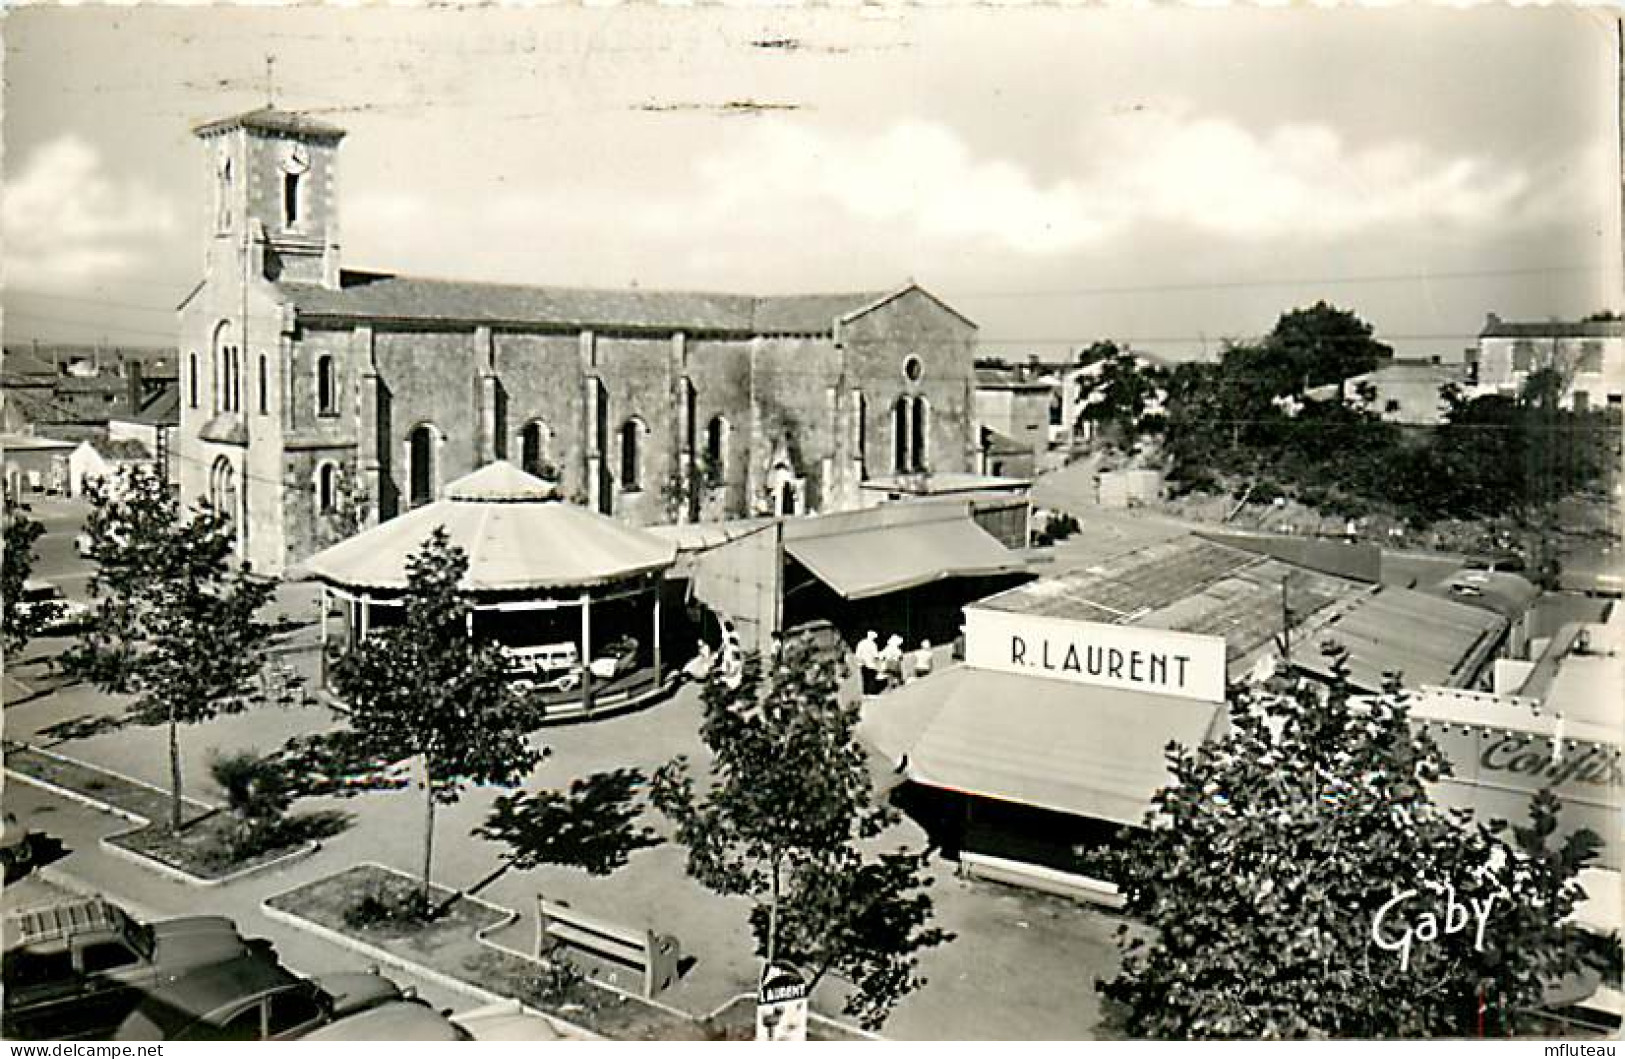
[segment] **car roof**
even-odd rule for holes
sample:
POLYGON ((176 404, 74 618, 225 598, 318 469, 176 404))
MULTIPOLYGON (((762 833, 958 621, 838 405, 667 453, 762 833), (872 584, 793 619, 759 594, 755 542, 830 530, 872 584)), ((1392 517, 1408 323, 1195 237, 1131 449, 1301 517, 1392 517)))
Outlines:
POLYGON ((301 979, 264 955, 248 955, 187 972, 153 990, 145 996, 118 1033, 119 1039, 152 1039, 140 1034, 155 1032, 159 1039, 172 1037, 191 1025, 228 1006, 302 983, 301 979))
POLYGON ((337 1020, 306 1035, 304 1039, 347 1041, 451 1041, 464 1039, 465 1031, 425 1003, 414 999, 392 1001, 337 1020))

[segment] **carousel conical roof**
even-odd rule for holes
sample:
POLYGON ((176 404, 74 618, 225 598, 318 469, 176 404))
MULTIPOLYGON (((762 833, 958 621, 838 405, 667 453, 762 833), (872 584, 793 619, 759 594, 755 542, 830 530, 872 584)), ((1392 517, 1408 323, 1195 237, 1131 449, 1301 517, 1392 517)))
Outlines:
POLYGON ((554 486, 503 461, 495 461, 446 486, 443 498, 366 530, 315 555, 303 565, 315 578, 341 588, 401 590, 407 586, 407 562, 438 527, 444 526, 451 541, 469 554, 469 570, 462 584, 472 592, 499 592, 591 586, 617 581, 669 567, 675 560, 676 546, 646 532, 558 499, 554 486))

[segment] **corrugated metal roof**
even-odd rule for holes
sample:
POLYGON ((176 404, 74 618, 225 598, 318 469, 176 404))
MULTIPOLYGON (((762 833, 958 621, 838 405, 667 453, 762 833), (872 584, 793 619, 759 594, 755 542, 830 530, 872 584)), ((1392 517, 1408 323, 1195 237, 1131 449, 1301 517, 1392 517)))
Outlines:
MULTIPOLYGON (((1351 682, 1357 687, 1375 691, 1381 689, 1386 671, 1398 672, 1407 686, 1468 687, 1486 664, 1507 624, 1499 615, 1474 607, 1437 598, 1421 591, 1387 586, 1354 603, 1315 633, 1315 645, 1331 642, 1347 648, 1351 682)), ((1320 651, 1295 652, 1294 663, 1315 673, 1329 673, 1328 661, 1320 651)))
POLYGON ((886 295, 871 293, 759 296, 721 293, 644 290, 607 290, 484 283, 345 271, 336 290, 315 285, 286 283, 280 286, 301 315, 365 319, 458 321, 475 323, 669 331, 719 332, 749 335, 829 333, 837 318, 870 305, 886 295))
POLYGON ((1294 629, 1307 625, 1327 609, 1366 590, 1366 586, 1354 580, 1321 573, 1193 536, 1153 544, 1106 560, 1098 566, 1032 582, 978 602, 975 606, 1021 613, 1217 636, 1225 640, 1232 674, 1252 663, 1283 629, 1282 584, 1287 583, 1287 604, 1294 629))

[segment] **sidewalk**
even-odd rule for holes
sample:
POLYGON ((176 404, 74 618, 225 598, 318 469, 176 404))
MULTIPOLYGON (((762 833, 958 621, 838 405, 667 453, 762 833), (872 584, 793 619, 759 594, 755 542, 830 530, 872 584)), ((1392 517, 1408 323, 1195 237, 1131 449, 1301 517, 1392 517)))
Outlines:
MULTIPOLYGON (((70 889, 100 893, 142 918, 172 917, 205 913, 230 917, 243 935, 270 938, 283 962, 298 973, 309 975, 369 968, 369 962, 360 955, 265 917, 258 907, 260 899, 300 882, 338 869, 327 850, 289 867, 224 887, 205 889, 190 887, 141 870, 105 852, 97 843, 102 837, 131 826, 124 821, 20 783, 8 782, 4 791, 7 809, 30 821, 30 827, 63 842, 69 855, 37 870, 43 879, 70 889)), ((478 1002, 391 968, 384 973, 404 987, 411 986, 436 1008, 462 1009, 479 1006, 478 1002)))
MULTIPOLYGON (((957 939, 921 955, 920 972, 930 983, 903 1001, 881 1032, 894 1039, 1088 1039, 1098 1035, 1099 1005, 1094 979, 1114 973, 1118 960, 1111 938, 1117 917, 1056 899, 954 877, 952 864, 935 864, 937 923, 957 939)), ((8 803, 35 828, 61 838, 73 853, 55 866, 90 886, 167 916, 204 911, 232 916, 245 932, 272 938, 288 962, 307 972, 365 966, 366 959, 263 916, 258 903, 266 896, 369 861, 411 873, 418 869, 423 808, 416 789, 370 793, 349 799, 314 799, 305 807, 352 812, 355 823, 312 856, 264 875, 209 890, 185 887, 102 852, 96 840, 125 826, 123 822, 14 783, 6 791, 8 803)), ((748 929, 748 902, 703 890, 685 871, 686 850, 669 844, 636 853, 625 867, 604 879, 557 867, 510 873, 480 896, 529 918, 538 893, 615 921, 675 934, 696 962, 680 983, 659 999, 699 1016, 754 988, 758 967, 748 929)), ((563 787, 574 777, 617 766, 650 770, 682 752, 703 772, 708 755, 697 737, 701 710, 696 689, 689 687, 657 706, 631 713, 545 729, 537 740, 553 750, 525 786, 563 787)), ((134 727, 95 733, 94 719, 117 711, 118 703, 89 689, 74 688, 6 710, 7 737, 20 740, 65 721, 82 722, 83 731, 56 748, 59 752, 166 787, 167 753, 162 729, 134 727)), ((188 795, 214 800, 206 763, 211 750, 277 746, 286 736, 331 725, 326 709, 281 710, 273 707, 182 729, 188 795)), ((435 882, 452 887, 468 886, 496 867, 499 847, 472 835, 501 789, 471 786, 457 804, 440 810, 436 829, 435 882)), ((439 1006, 470 1007, 472 1002, 401 975, 439 1006)), ((923 840, 907 822, 893 841, 917 846, 923 840)), ((528 945, 530 923, 510 928, 517 945, 528 945)))

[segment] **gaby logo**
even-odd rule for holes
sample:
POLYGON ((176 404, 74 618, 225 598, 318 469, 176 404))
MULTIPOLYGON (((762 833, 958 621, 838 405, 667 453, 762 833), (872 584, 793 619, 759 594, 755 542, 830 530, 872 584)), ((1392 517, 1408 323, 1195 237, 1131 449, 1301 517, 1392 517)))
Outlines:
POLYGON ((1399 953, 1402 971, 1407 969, 1414 943, 1434 941, 1443 934, 1459 933, 1472 925, 1475 930, 1475 951, 1482 951, 1485 930, 1494 899, 1493 893, 1481 902, 1471 897, 1466 905, 1457 902, 1454 887, 1446 885, 1442 919, 1430 910, 1413 919, 1414 906, 1406 909, 1406 904, 1419 894, 1417 890, 1402 890, 1377 910, 1371 925, 1371 938, 1378 948, 1399 953))

